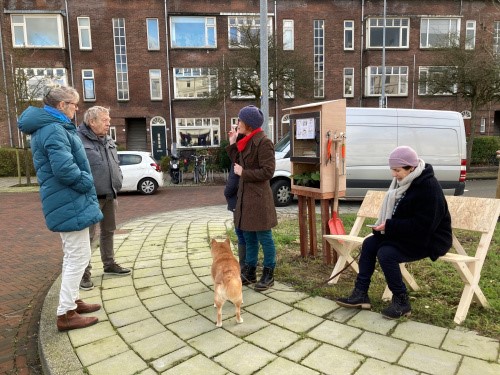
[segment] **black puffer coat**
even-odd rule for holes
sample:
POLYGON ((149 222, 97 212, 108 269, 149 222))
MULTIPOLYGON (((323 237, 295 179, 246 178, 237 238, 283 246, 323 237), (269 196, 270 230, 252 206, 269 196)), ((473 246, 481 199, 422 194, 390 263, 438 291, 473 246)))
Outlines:
POLYGON ((452 244, 451 216, 441 187, 434 174, 431 164, 426 164, 422 174, 412 182, 406 193, 399 203, 391 219, 386 220, 385 229, 385 234, 374 231, 375 236, 382 236, 384 240, 399 248, 404 253, 410 256, 421 257, 429 257, 434 260, 448 252, 452 244))

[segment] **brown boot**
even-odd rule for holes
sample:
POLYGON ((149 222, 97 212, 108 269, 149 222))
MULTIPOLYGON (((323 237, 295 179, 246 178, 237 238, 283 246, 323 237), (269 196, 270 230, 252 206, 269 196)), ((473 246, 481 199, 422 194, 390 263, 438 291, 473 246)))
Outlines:
POLYGON ((80 315, 74 310, 69 310, 66 314, 58 316, 57 321, 57 327, 59 331, 65 331, 75 329, 84 328, 92 325, 98 322, 98 317, 84 317, 80 315))
POLYGON ((96 311, 100 310, 101 306, 102 305, 97 304, 93 304, 85 303, 83 300, 79 299, 74 302, 77 304, 77 308, 75 310, 78 314, 95 312, 96 311))

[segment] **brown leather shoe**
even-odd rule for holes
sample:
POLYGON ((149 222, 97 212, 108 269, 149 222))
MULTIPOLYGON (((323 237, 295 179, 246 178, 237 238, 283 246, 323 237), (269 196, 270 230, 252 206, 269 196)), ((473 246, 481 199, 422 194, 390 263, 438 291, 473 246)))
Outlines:
POLYGON ((74 310, 69 310, 66 314, 58 316, 57 321, 57 327, 59 331, 65 331, 75 329, 84 328, 92 325, 98 322, 98 317, 85 317, 80 315, 74 310))
POLYGON ((77 304, 77 308, 75 310, 78 314, 95 312, 96 311, 100 310, 101 306, 100 304, 93 304, 85 303, 83 300, 79 299, 74 302, 77 304))

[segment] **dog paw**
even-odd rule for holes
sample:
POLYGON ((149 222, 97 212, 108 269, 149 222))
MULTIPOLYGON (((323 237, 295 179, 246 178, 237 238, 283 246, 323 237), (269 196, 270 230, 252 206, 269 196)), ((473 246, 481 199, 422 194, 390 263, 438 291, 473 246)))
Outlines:
POLYGON ((238 325, 239 324, 243 323, 243 318, 239 318, 241 319, 237 320, 238 325))
POLYGON ((222 322, 219 323, 218 321, 216 324, 217 327, 222 327, 222 322))

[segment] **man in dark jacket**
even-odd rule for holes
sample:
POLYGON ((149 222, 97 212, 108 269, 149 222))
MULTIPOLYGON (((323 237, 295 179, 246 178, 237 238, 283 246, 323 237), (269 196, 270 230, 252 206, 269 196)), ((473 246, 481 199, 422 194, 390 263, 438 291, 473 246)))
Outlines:
MULTIPOLYGON (((76 129, 83 144, 89 161, 100 206, 104 218, 100 223, 100 252, 105 274, 120 275, 128 275, 132 271, 122 267, 115 262, 113 245, 114 231, 116 227, 116 220, 117 192, 121 189, 123 177, 121 172, 115 143, 109 135, 110 118, 109 109, 99 106, 95 106, 88 109, 84 115, 84 122, 76 129)), ((80 290, 90 290, 94 287, 91 277, 91 264, 89 263, 80 283, 80 290)), ((97 227, 93 225, 90 229, 90 240, 93 241, 97 227)))

